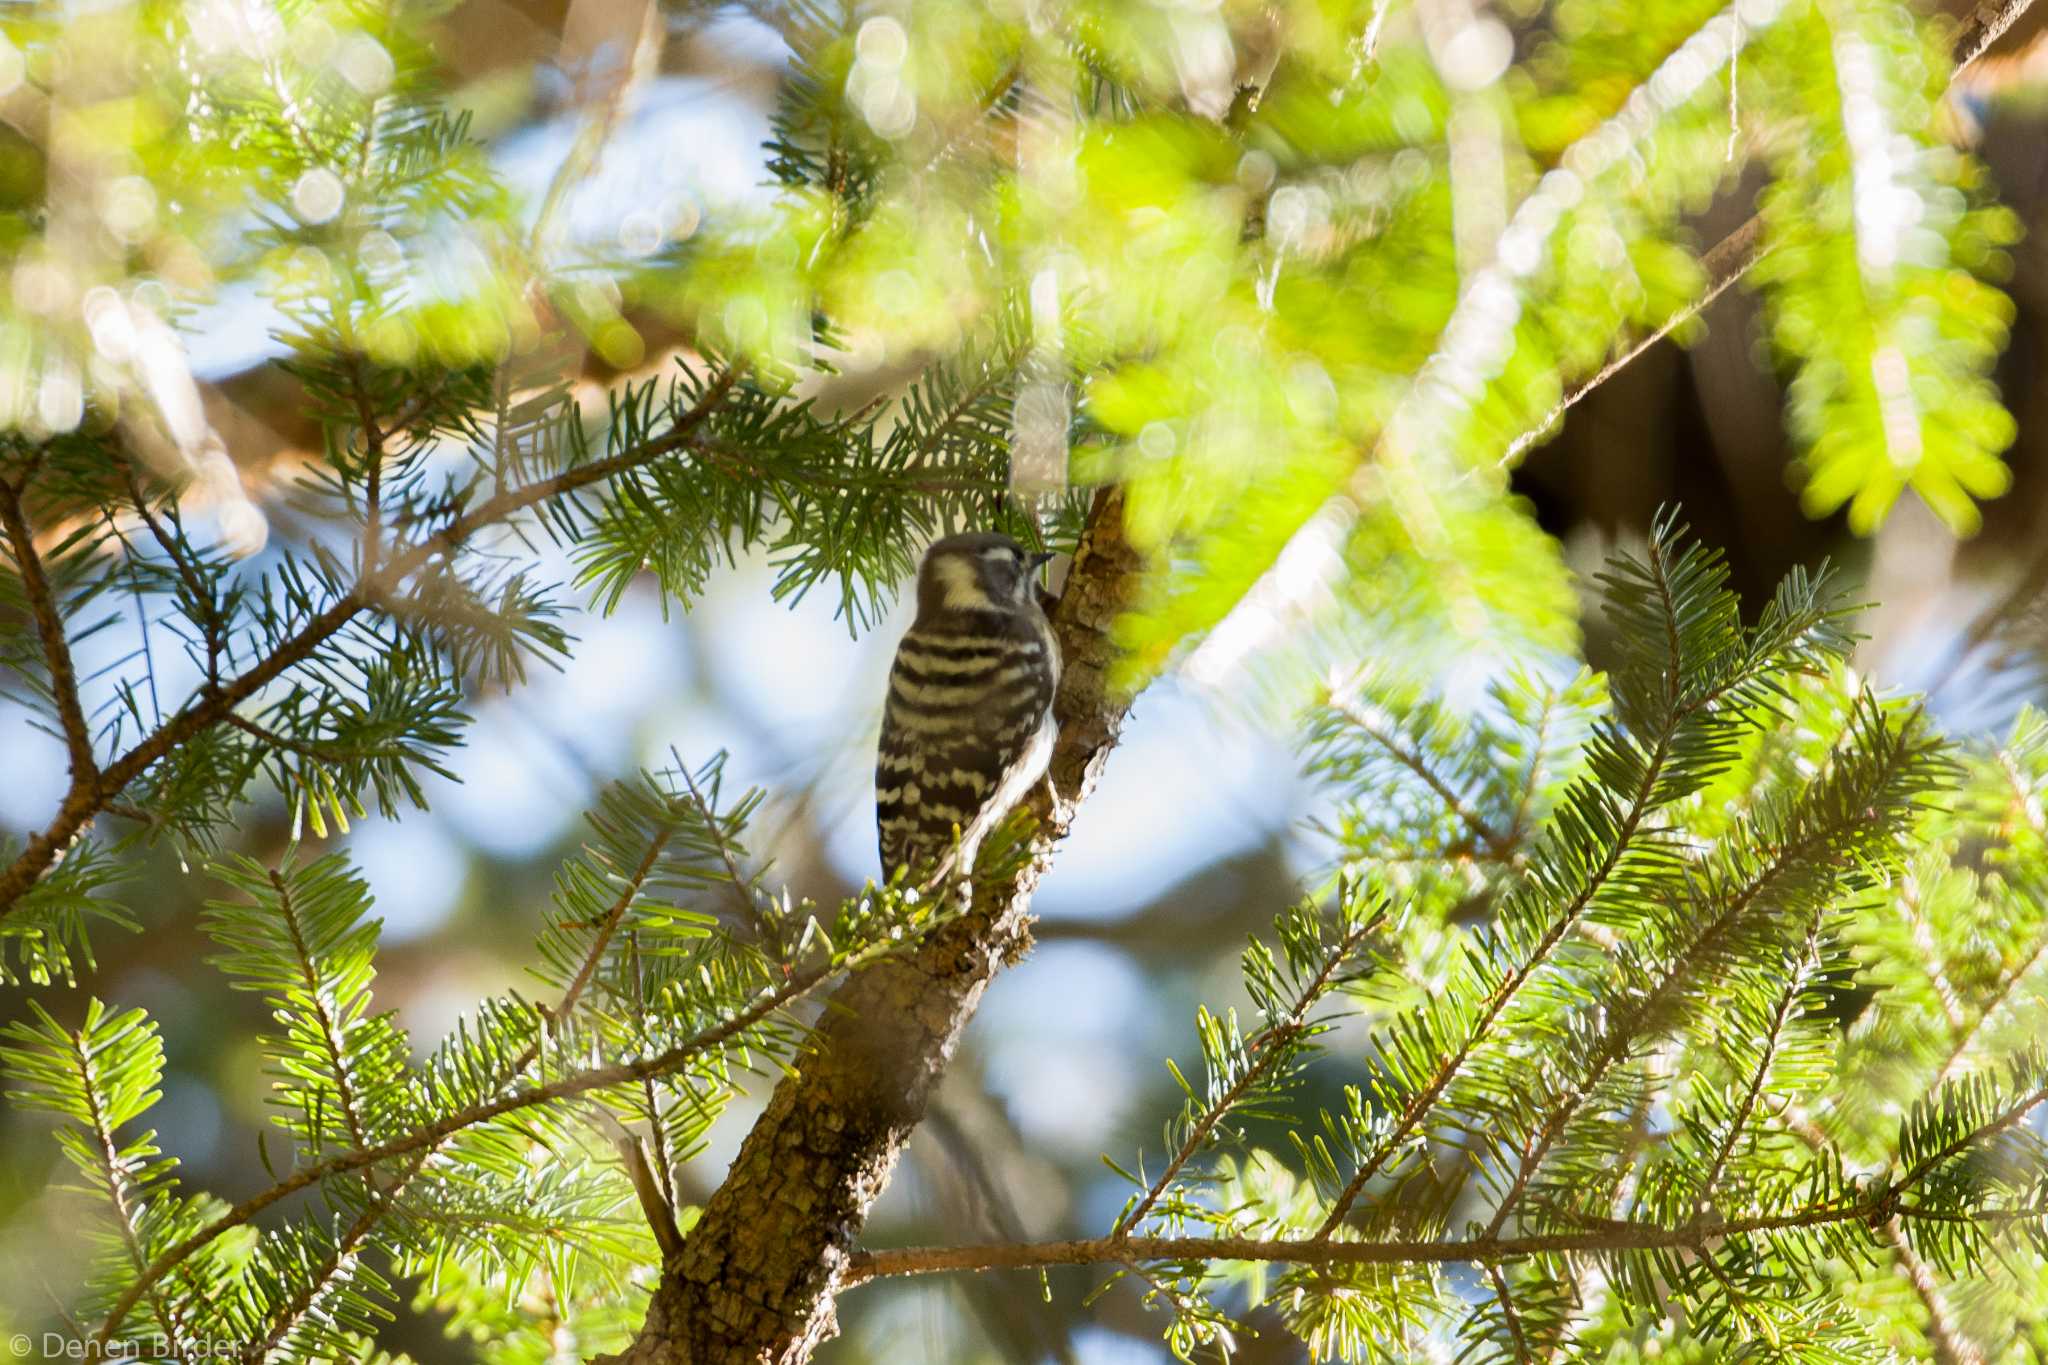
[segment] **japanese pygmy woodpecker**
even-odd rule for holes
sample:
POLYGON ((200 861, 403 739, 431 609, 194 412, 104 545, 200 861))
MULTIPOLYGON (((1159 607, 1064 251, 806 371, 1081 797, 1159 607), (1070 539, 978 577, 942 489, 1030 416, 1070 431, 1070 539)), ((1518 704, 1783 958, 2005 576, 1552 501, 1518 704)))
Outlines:
POLYGON ((993 532, 948 536, 929 547, 918 576, 916 617, 895 654, 881 729, 876 778, 881 861, 885 876, 900 868, 923 869, 953 851, 956 830, 961 841, 952 868, 968 873, 982 838, 1012 811, 1047 770, 1055 729, 1050 710, 1062 661, 1034 572, 1052 556, 1028 552, 1011 538, 993 532))

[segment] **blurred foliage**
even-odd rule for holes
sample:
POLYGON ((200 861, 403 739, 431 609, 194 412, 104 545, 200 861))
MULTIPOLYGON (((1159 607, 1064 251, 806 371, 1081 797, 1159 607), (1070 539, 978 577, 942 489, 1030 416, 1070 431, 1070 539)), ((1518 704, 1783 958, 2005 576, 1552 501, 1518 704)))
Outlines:
MULTIPOLYGON (((1833 666, 1845 640, 1821 581, 1798 577, 1746 628, 1709 558, 1660 540, 1608 582, 1622 658, 1607 679, 1553 677, 1578 634, 1565 558, 1506 490, 1507 466, 1577 385, 1708 287, 1688 218, 1750 171, 1762 176, 1763 286, 1810 506, 1869 530, 1908 487, 1960 530, 2003 488, 2011 423, 1986 381, 2012 311, 1998 288, 2015 225, 1933 123, 1949 65, 1941 31, 1900 6, 1844 0, 1518 5, 1496 16, 1376 0, 1212 5, 766 2, 744 8, 789 48, 756 200, 623 214, 616 234, 572 234, 567 210, 641 81, 647 31, 615 36, 610 79, 569 72, 571 153, 542 193, 518 190, 474 117, 503 95, 460 85, 437 5, 338 0, 19 4, 0 15, 0 688, 66 745, 70 783, 45 828, 0 844, 0 979, 38 987, 92 972, 91 932, 145 922, 144 849, 165 846, 230 889, 206 920, 225 973, 270 1003, 282 1197, 318 1185, 321 1203, 252 1234, 141 1131, 163 1066, 155 1030, 132 1008, 19 1020, 5 1045, 14 1093, 50 1113, 103 1237, 95 1279, 64 1311, 195 1344, 230 1339, 309 1361, 363 1354, 403 1274, 507 1361, 618 1338, 658 1252, 627 1176, 636 1150, 665 1198, 745 1069, 787 1061, 802 1032, 785 1005, 923 923, 892 891, 822 910, 772 895, 737 843, 754 798, 721 806, 718 768, 676 768, 606 791, 538 951, 547 999, 494 998, 425 1060, 370 995, 376 935, 363 883, 335 858, 239 861, 221 848, 255 794, 282 792, 301 834, 414 810, 467 731, 474 701, 573 651, 576 606, 609 612, 644 575, 685 612, 741 551, 768 553, 778 600, 830 590, 851 630, 873 624, 932 534, 972 524, 1071 550, 1088 486, 1118 482, 1152 574, 1119 635, 1130 685, 1176 665, 1205 680, 1325 678, 1310 761, 1360 800, 1339 818, 1341 931, 1311 898, 1246 959, 1260 1030, 1209 1010, 1169 1173, 1120 1222, 1435 1236, 1480 1188, 1498 1197, 1494 1229, 1682 1222, 1698 1209, 1856 1209, 1894 1166, 1915 1195, 1889 1252, 1842 1219, 1666 1254, 1517 1260, 1463 1329, 1472 1352, 1660 1348, 1629 1317, 1685 1295, 1683 1333, 1825 1355, 1908 1338, 1912 1310, 1863 1273, 1871 1255, 1908 1257, 1956 1285, 1969 1327, 1991 1340, 2019 1295, 1987 1262, 2036 1254, 2017 1188, 2030 1128, 1964 1141, 2039 1077, 2010 1026, 2039 950, 2025 915, 2036 730, 1960 778, 1909 709, 1861 695, 1833 666), (274 309, 277 373, 319 433, 307 450, 228 450, 188 356, 206 304, 226 297, 274 309), (1282 1119, 1335 990, 1378 1025, 1365 1085, 1290 1157, 1210 1158, 1246 1102, 1282 1119), (1924 1006, 1903 941, 1846 912, 1902 887, 1959 965, 1924 1006), (1431 667, 1469 657, 1522 670, 1467 717, 1431 688, 1431 667), (1852 969, 1887 992, 1840 1040, 1822 1027, 1852 969), (132 614, 140 646, 82 677, 71 651, 132 614), (1934 1098, 1891 1123, 1893 1106, 1945 1047, 1934 1098), (542 581, 537 536, 565 546, 575 582, 542 581), (1824 1293, 1857 1308, 1854 1324, 1810 1313, 1824 1293), (1935 814, 1922 797, 1961 784, 1971 800, 1935 814)), ((1321 1353, 1360 1356, 1471 1306, 1446 1274, 1410 1266, 1293 1273, 1257 1287, 1321 1353)), ((1184 1349, 1227 1339, 1210 1265, 1185 1265, 1153 1283, 1184 1349)))

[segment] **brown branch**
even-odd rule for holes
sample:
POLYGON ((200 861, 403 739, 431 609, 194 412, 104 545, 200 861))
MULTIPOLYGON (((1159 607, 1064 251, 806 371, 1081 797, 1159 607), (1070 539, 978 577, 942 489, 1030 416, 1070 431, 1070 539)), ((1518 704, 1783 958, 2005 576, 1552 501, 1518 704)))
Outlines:
POLYGON ((179 745, 227 719, 238 705, 311 656, 362 611, 437 557, 451 554, 476 532, 538 505, 644 465, 690 444, 696 430, 741 378, 736 367, 723 373, 665 434, 630 449, 497 494, 454 518, 446 527, 387 559, 374 579, 365 577, 251 668, 223 685, 203 689, 184 708, 86 782, 75 780, 50 825, 29 840, 26 848, 0 874, 0 919, 8 913, 76 835, 132 782, 179 745))
POLYGON ((1516 1360, 1524 1365, 1534 1359, 1518 1313, 1514 1306, 1505 1277, 1498 1262, 1487 1264, 1488 1275, 1500 1306, 1515 1349, 1516 1360))
POLYGON ((20 489, 0 479, 0 530, 5 532, 50 675, 51 692, 69 754, 72 791, 91 786, 99 779, 90 730, 80 702, 78 682, 59 610, 22 505, 20 489))
MULTIPOLYGON (((1886 1211, 1881 1197, 1851 1203, 1807 1208, 1790 1213, 1672 1226, 1616 1222, 1581 1231, 1508 1237, 1481 1236, 1464 1239, 1373 1241, 1176 1237, 1121 1237, 957 1247, 921 1247, 856 1252, 843 1275, 847 1287, 886 1277, 951 1272, 1141 1262, 1249 1261, 1311 1265, 1500 1264, 1525 1258, 1667 1250, 1705 1251, 1728 1238, 1846 1224, 1866 1223, 1886 1211)), ((1900 1217, 1914 1218, 1912 1209, 1899 1209, 1900 1217)))
POLYGON ((1124 538, 1122 493, 1108 488, 1098 494, 1053 622, 1065 664, 1053 711, 1059 727, 1048 778, 1027 803, 1039 826, 1020 870, 978 885, 971 908, 924 939, 912 952, 858 971, 835 992, 812 1041, 774 1093, 653 1297, 638 1339, 616 1361, 798 1361, 837 1329, 833 1304, 863 1221, 915 1127, 990 978, 1027 945, 1031 897, 1076 804, 1087 796, 1118 735, 1129 699, 1109 684, 1117 654, 1109 630, 1134 599, 1139 559, 1124 538))

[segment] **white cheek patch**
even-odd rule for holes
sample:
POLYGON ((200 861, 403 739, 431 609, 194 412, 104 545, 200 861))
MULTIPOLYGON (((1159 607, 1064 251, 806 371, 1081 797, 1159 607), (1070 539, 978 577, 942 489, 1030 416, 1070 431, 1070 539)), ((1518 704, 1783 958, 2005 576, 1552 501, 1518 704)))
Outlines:
POLYGON ((942 590, 942 605, 949 609, 965 609, 988 608, 992 604, 972 564, 957 558, 943 558, 935 566, 942 590))

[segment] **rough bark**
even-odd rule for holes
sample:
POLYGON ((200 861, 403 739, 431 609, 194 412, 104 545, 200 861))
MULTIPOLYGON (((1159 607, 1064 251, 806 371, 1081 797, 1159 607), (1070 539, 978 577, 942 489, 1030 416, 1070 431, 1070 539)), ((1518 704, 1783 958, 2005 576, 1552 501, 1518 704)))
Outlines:
POLYGON ((636 1343, 610 1361, 623 1365, 711 1365, 722 1362, 798 1365, 837 1330, 834 1303, 867 1212, 884 1186, 992 976, 1027 945, 1030 900, 1075 805, 1087 795, 1118 734, 1128 701, 1110 689, 1111 623, 1131 602, 1138 560, 1122 536, 1122 496, 1108 490, 1099 496, 1053 621, 1066 663, 1054 710, 1060 729, 1049 773, 1054 796, 1041 787, 1030 803, 1041 827, 1028 864, 999 894, 979 887, 980 908, 940 928, 912 954, 879 963, 854 975, 836 992, 795 1073, 781 1082, 703 1214, 667 1267, 636 1343))

